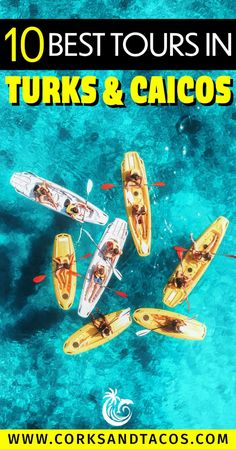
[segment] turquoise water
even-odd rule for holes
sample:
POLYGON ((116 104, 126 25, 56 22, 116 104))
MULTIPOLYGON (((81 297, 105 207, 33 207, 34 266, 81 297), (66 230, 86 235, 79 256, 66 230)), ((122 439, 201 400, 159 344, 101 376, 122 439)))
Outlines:
MULTIPOLYGON (((99 304, 104 314, 130 306, 132 311, 141 306, 162 307, 162 289, 178 261, 172 246, 177 245, 188 246, 190 232, 197 236, 219 215, 226 215, 231 222, 219 252, 236 254, 235 235, 236 231, 235 178, 236 134, 235 105, 228 107, 140 107, 127 100, 127 108, 113 110, 101 102, 95 107, 29 107, 25 105, 14 107, 7 104, 7 92, 2 73, 0 83, 1 106, 0 110, 1 132, 0 159, 2 170, 1 182, 0 261, 1 301, 1 406, 0 427, 7 428, 108 428, 102 416, 103 396, 109 387, 118 389, 119 396, 133 400, 133 416, 127 428, 234 428, 236 418, 235 379, 235 344, 236 332, 234 324, 235 309, 234 286, 236 261, 217 256, 207 272, 191 295, 191 316, 198 314, 198 319, 207 324, 208 332, 204 342, 179 341, 152 334, 139 339, 134 333, 141 328, 134 324, 116 340, 97 349, 75 357, 66 356, 62 350, 63 342, 85 322, 76 314, 81 285, 80 280, 73 309, 65 313, 58 308, 50 275, 50 264, 54 235, 60 232, 69 232, 77 241, 80 225, 18 196, 8 182, 14 171, 32 171, 85 196, 88 177, 95 183, 90 200, 107 212, 111 221, 117 216, 125 218, 122 189, 104 192, 99 187, 102 182, 120 183, 120 165, 125 151, 137 150, 145 161, 148 179, 152 181, 166 181, 167 187, 151 189, 153 221, 153 244, 151 257, 143 259, 138 257, 129 234, 124 253, 117 268, 124 274, 122 283, 113 278, 109 286, 128 292, 128 300, 105 292, 99 304), (37 286, 32 283, 32 277, 43 273, 49 274, 43 284, 37 286), (180 121, 186 115, 190 116, 182 133, 177 130, 180 121)), ((111 10, 111 2, 81 3, 72 0, 70 10, 73 17, 89 17, 89 7, 93 6, 93 17, 234 17, 235 9, 233 2, 213 2, 206 5, 202 2, 166 2, 159 10, 159 3, 152 1, 146 9, 138 2, 121 1, 117 8, 111 10)), ((38 4, 14 0, 1 7, 1 17, 65 17, 66 2, 62 1, 50 11, 46 0, 38 4)), ((125 91, 136 72, 117 72, 125 91)), ((84 236, 78 248, 79 257, 94 248, 84 236)), ((85 225, 98 241, 105 228, 98 226, 85 225)), ((94 72, 102 82, 111 72, 94 72)), ((188 314, 187 305, 181 305, 176 311, 188 314)), ((82 273, 89 262, 85 260, 78 266, 82 273)))

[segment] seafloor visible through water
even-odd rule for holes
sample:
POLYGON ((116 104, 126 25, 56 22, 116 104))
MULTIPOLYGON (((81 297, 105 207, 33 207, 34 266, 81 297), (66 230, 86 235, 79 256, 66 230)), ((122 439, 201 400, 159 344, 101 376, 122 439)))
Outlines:
MULTIPOLYGON (((62 350, 63 342, 85 322, 76 313, 82 283, 79 279, 76 300, 71 311, 64 312, 58 308, 51 279, 51 258, 54 235, 60 232, 68 232, 77 240, 80 228, 79 224, 39 206, 16 194, 9 181, 13 171, 32 171, 85 196, 88 177, 95 183, 90 200, 108 213, 111 221, 116 217, 126 218, 121 187, 104 193, 99 187, 102 182, 120 183, 120 166, 124 151, 137 150, 144 159, 149 181, 166 181, 166 187, 151 189, 153 224, 152 255, 147 258, 139 258, 129 236, 118 267, 123 274, 122 284, 114 276, 109 286, 128 292, 128 300, 105 292, 98 306, 106 313, 130 306, 132 311, 141 306, 162 308, 162 289, 178 261, 172 246, 177 245, 188 246, 190 231, 197 237, 219 214, 228 217, 230 224, 219 253, 236 253, 235 159, 236 151, 235 105, 228 107, 211 106, 139 107, 127 99, 126 109, 112 109, 100 102, 96 107, 31 107, 24 105, 13 107, 8 104, 3 72, 0 84, 1 107, 0 111, 1 133, 0 155, 1 173, 0 235, 1 335, 1 360, 0 367, 1 397, 0 427, 5 428, 98 428, 108 427, 101 414, 103 396, 109 387, 118 389, 119 396, 133 400, 133 416, 127 428, 234 428, 236 416, 235 377, 235 260, 217 256, 209 269, 190 296, 191 310, 184 304, 175 310, 196 317, 208 326, 207 338, 202 343, 176 340, 152 333, 140 339, 134 333, 142 328, 135 324, 115 340, 97 349, 75 357, 66 356, 62 350), (33 276, 47 274, 46 281, 36 286, 32 281, 33 276), (186 116, 182 130, 179 122, 186 116)), ((89 17, 92 5, 93 17, 228 17, 235 16, 235 2, 197 2, 149 2, 146 8, 138 1, 120 1, 115 8, 111 2, 79 2, 70 1, 71 17, 89 17)), ((67 1, 37 3, 14 0, 1 5, 1 17, 44 17, 63 18, 68 8, 67 1)), ((125 91, 136 72, 116 72, 125 91)), ((78 248, 78 256, 95 250, 84 236, 78 248)), ((88 229, 97 240, 105 229, 101 227, 89 224, 88 229)), ((108 72, 92 72, 100 78, 100 91, 108 72)), ((79 263, 79 271, 85 272, 89 260, 79 263)))

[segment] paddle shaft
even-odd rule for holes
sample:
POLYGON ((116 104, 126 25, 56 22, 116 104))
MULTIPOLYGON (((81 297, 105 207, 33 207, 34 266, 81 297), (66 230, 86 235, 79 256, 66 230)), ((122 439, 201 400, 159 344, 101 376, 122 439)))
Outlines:
MULTIPOLYGON (((124 296, 121 294, 118 293, 122 293, 124 292, 119 292, 107 286, 103 285, 96 284, 99 285, 100 288, 105 288, 111 291, 117 295, 119 296, 126 297, 127 297, 126 293, 124 293, 124 296)), ((86 277, 86 275, 79 273, 78 272, 78 276, 83 277, 88 281, 92 280, 91 279, 86 277)), ((75 275, 75 273, 72 274, 75 275)))
MULTIPOLYGON (((140 185, 135 183, 135 184, 129 186, 132 187, 142 188, 143 186, 152 187, 156 186, 157 187, 161 187, 167 185, 163 182, 154 182, 156 183, 149 184, 145 183, 140 185)), ((121 187, 126 188, 124 185, 124 184, 125 183, 116 185, 111 183, 105 183, 101 185, 101 189, 105 190, 109 190, 117 187, 121 187)))
POLYGON ((116 277, 120 280, 122 279, 122 276, 120 272, 114 267, 113 266, 110 260, 104 258, 104 255, 101 249, 97 244, 91 235, 87 230, 83 229, 83 230, 93 243, 103 257, 106 262, 108 262, 108 263, 112 269, 112 270, 116 277))
MULTIPOLYGON (((222 254, 214 253, 210 252, 211 255, 223 257, 234 258, 236 258, 236 255, 226 254, 222 254)), ((187 248, 178 247, 180 251, 181 250, 183 252, 188 252, 188 251, 192 252, 192 249, 191 248, 187 249, 187 248)), ((176 247, 173 248, 177 251, 176 247)), ((204 252, 203 250, 202 252, 204 252)))

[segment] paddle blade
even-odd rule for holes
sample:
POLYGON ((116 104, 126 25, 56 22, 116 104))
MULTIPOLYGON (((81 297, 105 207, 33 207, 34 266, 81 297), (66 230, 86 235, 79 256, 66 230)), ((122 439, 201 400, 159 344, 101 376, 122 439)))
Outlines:
POLYGON ((179 246, 175 246, 174 249, 176 252, 178 257, 182 262, 183 257, 183 253, 189 250, 186 250, 188 249, 179 246))
POLYGON ((151 331, 152 330, 148 330, 144 329, 146 330, 137 331, 136 334, 136 335, 140 337, 143 336, 144 336, 150 333, 151 331))
POLYGON ((89 195, 93 187, 93 183, 91 179, 89 179, 87 183, 87 195, 89 195))
POLYGON ((127 298, 128 296, 125 292, 116 290, 113 291, 119 296, 122 297, 127 298))
POLYGON ((118 280, 121 281, 123 277, 121 273, 116 268, 115 267, 113 271, 118 280))
POLYGON ((164 182, 156 182, 152 183, 152 186, 160 186, 158 187, 166 186, 166 183, 164 182))
POLYGON ((121 318, 127 315, 130 315, 130 312, 131 308, 129 307, 125 309, 124 309, 119 316, 119 318, 121 318))
POLYGON ((90 253, 88 253, 84 255, 79 258, 79 260, 82 260, 90 257, 94 254, 90 253))
POLYGON ((115 185, 110 183, 105 183, 101 185, 101 189, 103 190, 107 190, 111 189, 115 187, 115 185))
POLYGON ((82 277, 82 275, 80 273, 72 271, 73 270, 69 270, 69 273, 74 276, 78 277, 82 277))
POLYGON ((178 249, 177 254, 178 258, 182 261, 183 257, 183 251, 179 250, 178 249))
POLYGON ((128 320, 126 319, 130 317, 130 307, 122 311, 118 318, 120 322, 123 321, 128 320))
POLYGON ((234 255, 224 254, 225 257, 231 258, 235 258, 236 260, 236 255, 234 255))
POLYGON ((41 283, 46 277, 46 275, 44 274, 42 275, 40 275, 33 278, 33 282, 37 284, 37 283, 41 283))
POLYGON ((175 251, 179 251, 184 252, 188 251, 188 249, 178 246, 174 246, 173 248, 175 251))

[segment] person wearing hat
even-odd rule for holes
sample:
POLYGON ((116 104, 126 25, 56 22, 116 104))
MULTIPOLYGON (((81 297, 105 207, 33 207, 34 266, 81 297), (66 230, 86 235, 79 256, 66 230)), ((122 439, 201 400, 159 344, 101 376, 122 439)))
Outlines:
POLYGON ((86 212, 90 212, 90 208, 85 204, 81 202, 73 203, 68 199, 67 199, 64 204, 65 209, 66 207, 66 212, 72 219, 79 220, 84 220, 84 219, 86 212))

